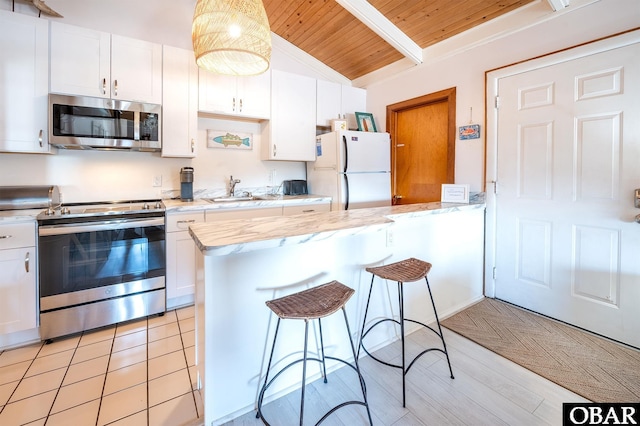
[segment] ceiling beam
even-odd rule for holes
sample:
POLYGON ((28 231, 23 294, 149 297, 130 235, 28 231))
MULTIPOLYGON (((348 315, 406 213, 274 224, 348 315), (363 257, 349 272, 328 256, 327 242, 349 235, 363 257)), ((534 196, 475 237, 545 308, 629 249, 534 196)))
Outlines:
POLYGON ((552 7, 553 11, 557 11, 569 6, 569 4, 570 0, 547 0, 547 1, 550 5, 552 7))
POLYGON ((335 1, 352 14, 392 46, 416 64, 421 64, 423 61, 423 55, 422 48, 416 43, 369 3, 365 0, 337 0, 335 1))

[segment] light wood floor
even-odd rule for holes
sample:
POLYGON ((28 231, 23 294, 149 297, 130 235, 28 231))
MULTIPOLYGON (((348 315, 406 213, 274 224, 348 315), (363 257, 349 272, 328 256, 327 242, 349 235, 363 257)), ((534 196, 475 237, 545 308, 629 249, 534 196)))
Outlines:
MULTIPOLYGON (((411 369, 407 377, 407 408, 402 407, 401 379, 400 370, 384 366, 367 357, 361 359, 360 365, 367 385, 367 391, 374 424, 399 426, 446 425, 562 425, 562 402, 588 402, 585 399, 444 328, 455 379, 450 379, 445 357, 438 352, 431 352, 420 359, 411 369)), ((305 424, 314 424, 331 407, 346 399, 357 399, 361 397, 354 373, 346 367, 328 375, 328 384, 317 381, 306 387, 305 424)), ((297 390, 262 407, 265 416, 272 425, 298 424, 300 394, 297 390)), ((328 425, 363 425, 368 423, 364 407, 352 405, 339 410, 322 424, 328 425)), ((418 331, 410 334, 408 355, 435 344, 437 338, 431 332, 418 331)), ((226 425, 262 425, 253 411, 230 421, 226 425)), ((400 354, 399 343, 381 349, 375 354, 386 360, 397 360, 400 354)))

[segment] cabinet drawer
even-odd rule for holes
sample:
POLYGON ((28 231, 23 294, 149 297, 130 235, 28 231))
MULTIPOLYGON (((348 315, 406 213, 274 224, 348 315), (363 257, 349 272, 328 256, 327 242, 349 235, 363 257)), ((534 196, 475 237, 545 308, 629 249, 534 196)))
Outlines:
POLYGON ((243 209, 220 211, 215 211, 211 210, 207 211, 206 218, 207 222, 226 220, 243 219, 250 219, 264 217, 282 216, 282 207, 277 207, 262 208, 248 209, 243 209))
POLYGON ((166 224, 167 222, 166 231, 171 232, 183 231, 187 230, 191 224, 197 223, 201 223, 205 221, 205 215, 204 211, 199 211, 190 213, 170 214, 166 215, 166 224))
POLYGON ((8 249, 32 246, 36 246, 36 229, 35 222, 24 222, 22 223, 17 223, 0 225, 0 249, 8 249))
POLYGON ((309 203, 309 204, 289 206, 283 206, 283 216, 302 214, 308 213, 325 212, 330 212, 330 203, 309 203))

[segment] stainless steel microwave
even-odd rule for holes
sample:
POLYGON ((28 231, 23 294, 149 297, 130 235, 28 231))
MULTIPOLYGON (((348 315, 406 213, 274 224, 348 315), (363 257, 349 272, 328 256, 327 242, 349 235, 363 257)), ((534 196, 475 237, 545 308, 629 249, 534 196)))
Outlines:
POLYGON ((134 150, 139 151, 161 151, 161 105, 151 104, 110 99, 49 94, 49 143, 54 147, 70 149, 134 150))

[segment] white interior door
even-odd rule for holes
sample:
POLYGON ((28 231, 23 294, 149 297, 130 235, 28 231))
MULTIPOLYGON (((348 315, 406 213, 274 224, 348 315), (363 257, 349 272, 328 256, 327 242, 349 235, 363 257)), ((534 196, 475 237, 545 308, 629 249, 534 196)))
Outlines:
POLYGON ((640 38, 636 35, 634 41, 622 46, 578 55, 565 55, 565 59, 550 59, 545 65, 538 61, 529 69, 522 69, 494 81, 500 103, 494 118, 488 117, 496 126, 495 152, 489 153, 496 168, 488 167, 488 180, 497 180, 496 193, 489 196, 495 238, 491 253, 495 267, 493 274, 496 297, 640 348, 640 225, 633 220, 640 211, 634 207, 634 190, 640 187, 640 63, 640 38))

